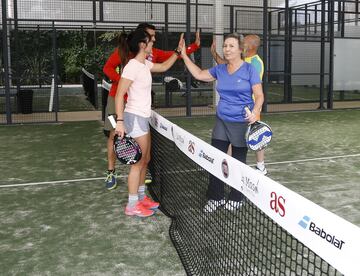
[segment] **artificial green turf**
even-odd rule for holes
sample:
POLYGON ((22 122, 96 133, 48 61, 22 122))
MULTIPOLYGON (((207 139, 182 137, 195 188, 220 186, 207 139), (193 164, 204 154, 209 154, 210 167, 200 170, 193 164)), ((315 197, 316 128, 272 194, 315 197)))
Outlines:
MULTIPOLYGON (((127 167, 118 165, 119 179, 119 188, 110 192, 105 189, 103 179, 90 179, 101 177, 106 167, 105 139, 100 122, 73 122, 75 123, 0 126, 0 150, 1 154, 0 171, 0 222, 0 262, 2 275, 184 275, 185 273, 168 236, 169 219, 160 213, 148 219, 128 218, 122 212, 127 200, 126 177, 127 167), (78 179, 89 178, 88 180, 23 187, 5 187, 10 184, 78 179)), ((272 126, 274 133, 272 144, 266 151, 266 161, 271 178, 320 205, 355 224, 360 226, 360 191, 359 187, 360 147, 358 140, 360 136, 360 110, 289 113, 264 115, 262 119, 272 126), (324 156, 324 160, 300 161, 324 156), (278 164, 283 161, 295 161, 278 164)), ((170 120, 209 142, 214 116, 193 118, 174 118, 170 120)), ((248 163, 253 164, 255 160, 253 153, 248 153, 248 163)))

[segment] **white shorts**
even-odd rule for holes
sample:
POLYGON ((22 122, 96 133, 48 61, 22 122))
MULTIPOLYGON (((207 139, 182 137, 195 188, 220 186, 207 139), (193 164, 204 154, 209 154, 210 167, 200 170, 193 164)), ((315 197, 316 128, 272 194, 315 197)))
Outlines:
POLYGON ((124 123, 126 134, 134 138, 136 138, 147 134, 150 130, 149 123, 149 119, 151 118, 142 117, 138 115, 132 113, 124 112, 124 123))

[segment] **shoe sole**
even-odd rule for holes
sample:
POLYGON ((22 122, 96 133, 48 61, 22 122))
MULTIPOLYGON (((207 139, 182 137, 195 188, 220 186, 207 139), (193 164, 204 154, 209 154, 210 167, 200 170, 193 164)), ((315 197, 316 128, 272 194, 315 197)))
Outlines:
POLYGON ((143 218, 145 217, 149 217, 155 214, 155 212, 151 213, 153 214, 147 215, 143 215, 139 214, 129 213, 125 212, 125 215, 130 216, 135 216, 143 218))
POLYGON ((226 203, 225 201, 224 203, 220 203, 220 205, 211 207, 210 206, 206 206, 203 208, 203 212, 208 213, 212 213, 219 209, 220 208, 224 207, 226 203))
POLYGON ((218 208, 214 209, 208 210, 207 209, 203 209, 203 212, 206 213, 211 213, 215 212, 218 208))
POLYGON ((113 190, 117 188, 117 184, 114 184, 114 185, 110 187, 106 187, 107 190, 113 190))
POLYGON ((255 169, 263 175, 266 176, 268 175, 268 172, 264 173, 262 170, 258 169, 255 169))
POLYGON ((226 207, 226 205, 224 205, 224 210, 230 211, 234 211, 239 210, 242 208, 244 208, 245 202, 242 202, 238 205, 240 206, 236 206, 226 207))

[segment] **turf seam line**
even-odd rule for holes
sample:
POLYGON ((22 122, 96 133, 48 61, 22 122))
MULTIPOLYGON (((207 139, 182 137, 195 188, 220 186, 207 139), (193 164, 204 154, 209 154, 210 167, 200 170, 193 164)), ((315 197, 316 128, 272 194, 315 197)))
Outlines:
MULTIPOLYGON (((0 185, 0 188, 21 187, 26 186, 33 186, 51 184, 56 184, 77 182, 88 181, 97 180, 101 180, 105 178, 103 177, 96 177, 94 178, 86 178, 80 179, 64 180, 54 181, 38 182, 28 183, 16 184, 0 185)), ((289 164, 294 163, 308 162, 322 160, 328 160, 335 159, 352 157, 356 157, 360 156, 360 153, 358 154, 343 155, 337 156, 323 157, 307 159, 303 159, 290 161, 268 162, 266 162, 266 165, 289 164)), ((127 178, 127 175, 118 175, 118 178, 127 178)), ((251 166, 256 166, 256 164, 252 164, 251 166)))
MULTIPOLYGON (((97 180, 101 180, 106 179, 103 177, 97 177, 93 178, 86 178, 80 179, 64 180, 52 181, 38 182, 26 183, 16 184, 12 184, 0 185, 0 188, 19 187, 28 186, 44 185, 49 184, 57 184, 78 182, 87 181, 97 180)), ((126 175, 119 175, 116 177, 121 178, 125 178, 128 176, 126 175)))
MULTIPOLYGON (((327 160, 343 158, 356 157, 360 156, 360 152, 359 154, 354 154, 335 156, 326 157, 322 157, 307 159, 302 159, 290 161, 269 162, 264 163, 267 165, 285 164, 295 163, 308 162, 322 160, 327 160)), ((256 165, 255 163, 254 165, 256 165)))

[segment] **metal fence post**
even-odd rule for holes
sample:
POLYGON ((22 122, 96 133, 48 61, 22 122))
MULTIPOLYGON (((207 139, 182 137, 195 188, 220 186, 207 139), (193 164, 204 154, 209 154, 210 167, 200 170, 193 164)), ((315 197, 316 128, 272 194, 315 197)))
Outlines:
POLYGON ((290 56, 290 44, 291 44, 289 32, 290 28, 289 25, 289 0, 285 0, 285 5, 284 18, 285 22, 284 26, 285 30, 285 34, 284 41, 285 39, 284 52, 284 102, 288 103, 291 102, 291 94, 289 84, 289 80, 291 77, 289 74, 289 67, 290 63, 289 61, 291 57, 290 56))
MULTIPOLYGON (((186 115, 187 117, 191 117, 191 107, 192 103, 191 86, 191 78, 192 78, 191 74, 187 69, 186 88, 186 115)), ((186 45, 189 45, 190 41, 190 34, 191 30, 190 27, 191 21, 191 17, 190 0, 186 0, 186 37, 185 35, 186 41, 186 45)))
POLYGON ((268 84, 267 67, 268 61, 267 63, 268 55, 268 0, 264 0, 263 9, 263 59, 264 67, 263 84, 264 100, 263 107, 263 111, 267 113, 267 98, 268 84))
POLYGON ((320 67, 320 98, 319 109, 324 109, 324 84, 325 64, 325 0, 321 0, 321 38, 320 67))
POLYGON ((2 44, 3 50, 4 74, 5 88, 5 98, 6 118, 7 124, 11 124, 12 122, 11 111, 10 90, 10 82, 9 84, 10 73, 8 59, 8 40, 7 36, 8 32, 7 17, 7 0, 2 0, 2 24, 3 30, 2 34, 3 46, 2 44))
POLYGON ((329 1, 331 2, 327 4, 330 5, 329 10, 330 15, 329 26, 329 42, 330 46, 329 55, 329 80, 328 89, 327 104, 327 108, 329 109, 333 109, 333 89, 334 69, 334 12, 335 14, 334 7, 334 1, 329 1))
POLYGON ((59 102, 58 83, 58 72, 57 53, 57 38, 55 24, 53 20, 52 25, 52 37, 53 57, 53 68, 54 88, 54 92, 55 106, 54 111, 55 109, 55 120, 58 121, 59 102))

